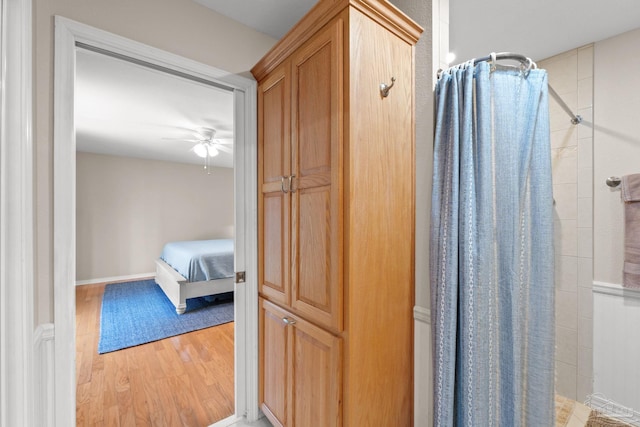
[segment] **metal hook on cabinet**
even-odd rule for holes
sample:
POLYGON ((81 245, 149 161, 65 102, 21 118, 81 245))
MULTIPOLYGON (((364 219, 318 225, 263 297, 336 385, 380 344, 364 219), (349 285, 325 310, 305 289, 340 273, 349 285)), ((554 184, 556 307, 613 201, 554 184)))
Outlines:
POLYGON ((395 77, 391 77, 391 84, 389 85, 382 83, 380 85, 380 93, 383 98, 386 98, 388 95, 390 90, 394 85, 396 80, 395 77))

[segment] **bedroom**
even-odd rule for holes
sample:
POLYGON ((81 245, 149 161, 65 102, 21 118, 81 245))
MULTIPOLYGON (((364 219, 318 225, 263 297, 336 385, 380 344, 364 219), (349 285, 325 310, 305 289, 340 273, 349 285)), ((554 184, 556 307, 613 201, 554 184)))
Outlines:
MULTIPOLYGON (((168 314, 151 313, 155 323, 174 321, 175 307, 152 281, 141 282, 156 275, 156 262, 167 242, 216 239, 232 242, 234 235, 234 181, 232 144, 233 128, 233 94, 228 91, 78 47, 76 87, 76 206, 77 384, 77 425, 90 423, 100 396, 145 396, 150 402, 161 401, 160 392, 176 381, 189 384, 189 389, 208 390, 197 395, 202 402, 190 405, 189 411, 171 408, 163 401, 164 410, 149 409, 148 417, 170 421, 176 416, 191 418, 198 423, 211 423, 232 414, 234 408, 233 383, 233 322, 166 340, 111 352, 112 348, 132 344, 120 337, 115 346, 96 346, 101 327, 100 305, 106 283, 121 282, 106 289, 117 286, 127 289, 149 284, 168 307, 168 314), (193 149, 203 134, 215 127, 216 157, 200 158, 193 149), (133 366, 129 361, 143 356, 152 371, 133 366), (182 375, 162 375, 169 365, 174 366, 182 375), (148 389, 140 384, 154 384, 148 389)), ((115 293, 115 297, 132 299, 130 306, 148 305, 149 299, 140 301, 140 295, 115 293)), ((222 301, 233 319, 233 306, 228 296, 222 301)), ((195 313, 190 299, 187 312, 179 321, 195 313)), ((125 330, 126 338, 136 337, 137 331, 125 330)), ((119 415, 122 419, 133 418, 132 413, 119 415)), ((218 307, 217 302, 211 302, 210 309, 218 307)))

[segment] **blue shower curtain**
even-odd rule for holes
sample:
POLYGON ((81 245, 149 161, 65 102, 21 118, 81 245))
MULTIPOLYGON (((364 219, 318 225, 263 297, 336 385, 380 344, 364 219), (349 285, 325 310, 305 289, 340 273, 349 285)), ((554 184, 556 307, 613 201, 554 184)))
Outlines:
POLYGON ((552 198, 547 79, 545 70, 532 69, 528 74, 514 67, 493 67, 485 61, 475 65, 470 62, 444 72, 435 88, 437 109, 431 227, 431 285, 434 373, 434 426, 448 427, 453 426, 554 426, 554 268, 552 198))

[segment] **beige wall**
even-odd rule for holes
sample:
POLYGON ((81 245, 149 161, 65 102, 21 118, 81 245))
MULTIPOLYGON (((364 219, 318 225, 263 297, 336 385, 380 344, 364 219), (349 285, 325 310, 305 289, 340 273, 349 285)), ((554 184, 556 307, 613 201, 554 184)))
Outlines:
POLYGON ((53 229, 53 142, 53 74, 54 16, 58 15, 78 21, 181 56, 237 74, 249 75, 248 71, 275 42, 275 40, 216 13, 190 0, 35 0, 33 5, 34 21, 34 129, 36 184, 36 231, 35 324, 53 322, 53 229))
POLYGON ((212 168, 210 176, 204 172, 201 166, 85 153, 77 153, 76 236, 77 253, 76 260, 76 280, 80 281, 155 272, 154 261, 159 255, 164 244, 170 241, 233 237, 234 208, 233 203, 233 170, 229 168, 212 168))
POLYGON ((594 280, 601 282, 621 285, 622 278, 624 230, 623 225, 623 207, 619 190, 610 190, 605 183, 605 179, 610 176, 622 176, 627 174, 640 173, 640 57, 637 53, 640 45, 640 29, 631 31, 595 44, 595 74, 594 87, 596 124, 595 128, 594 177, 594 280))
POLYGON ((556 388, 559 394, 582 401, 592 392, 593 317, 592 280, 593 259, 592 244, 592 201, 593 91, 593 45, 577 48, 539 62, 538 66, 547 70, 549 83, 566 103, 572 111, 583 116, 583 123, 573 126, 568 115, 554 99, 550 97, 550 114, 554 207, 556 291, 556 388))
MULTIPOLYGON (((432 34, 426 30, 422 34, 415 48, 415 108, 416 150, 415 154, 416 180, 416 256, 416 305, 427 308, 430 306, 429 295, 429 223, 431 200, 431 191, 433 152, 433 77, 432 70, 432 34)), ((431 2, 410 0, 392 0, 395 5, 424 28, 431 28, 431 2)))

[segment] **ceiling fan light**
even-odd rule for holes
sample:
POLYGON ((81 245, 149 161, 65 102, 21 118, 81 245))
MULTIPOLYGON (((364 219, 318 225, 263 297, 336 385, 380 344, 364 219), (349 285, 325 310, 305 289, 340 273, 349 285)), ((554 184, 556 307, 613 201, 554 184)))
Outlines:
POLYGON ((193 148, 193 150, 198 157, 205 158, 207 155, 207 149, 203 143, 197 143, 193 148))
POLYGON ((210 157, 214 157, 218 155, 219 153, 219 151, 212 145, 208 145, 207 150, 208 148, 208 153, 210 157))

